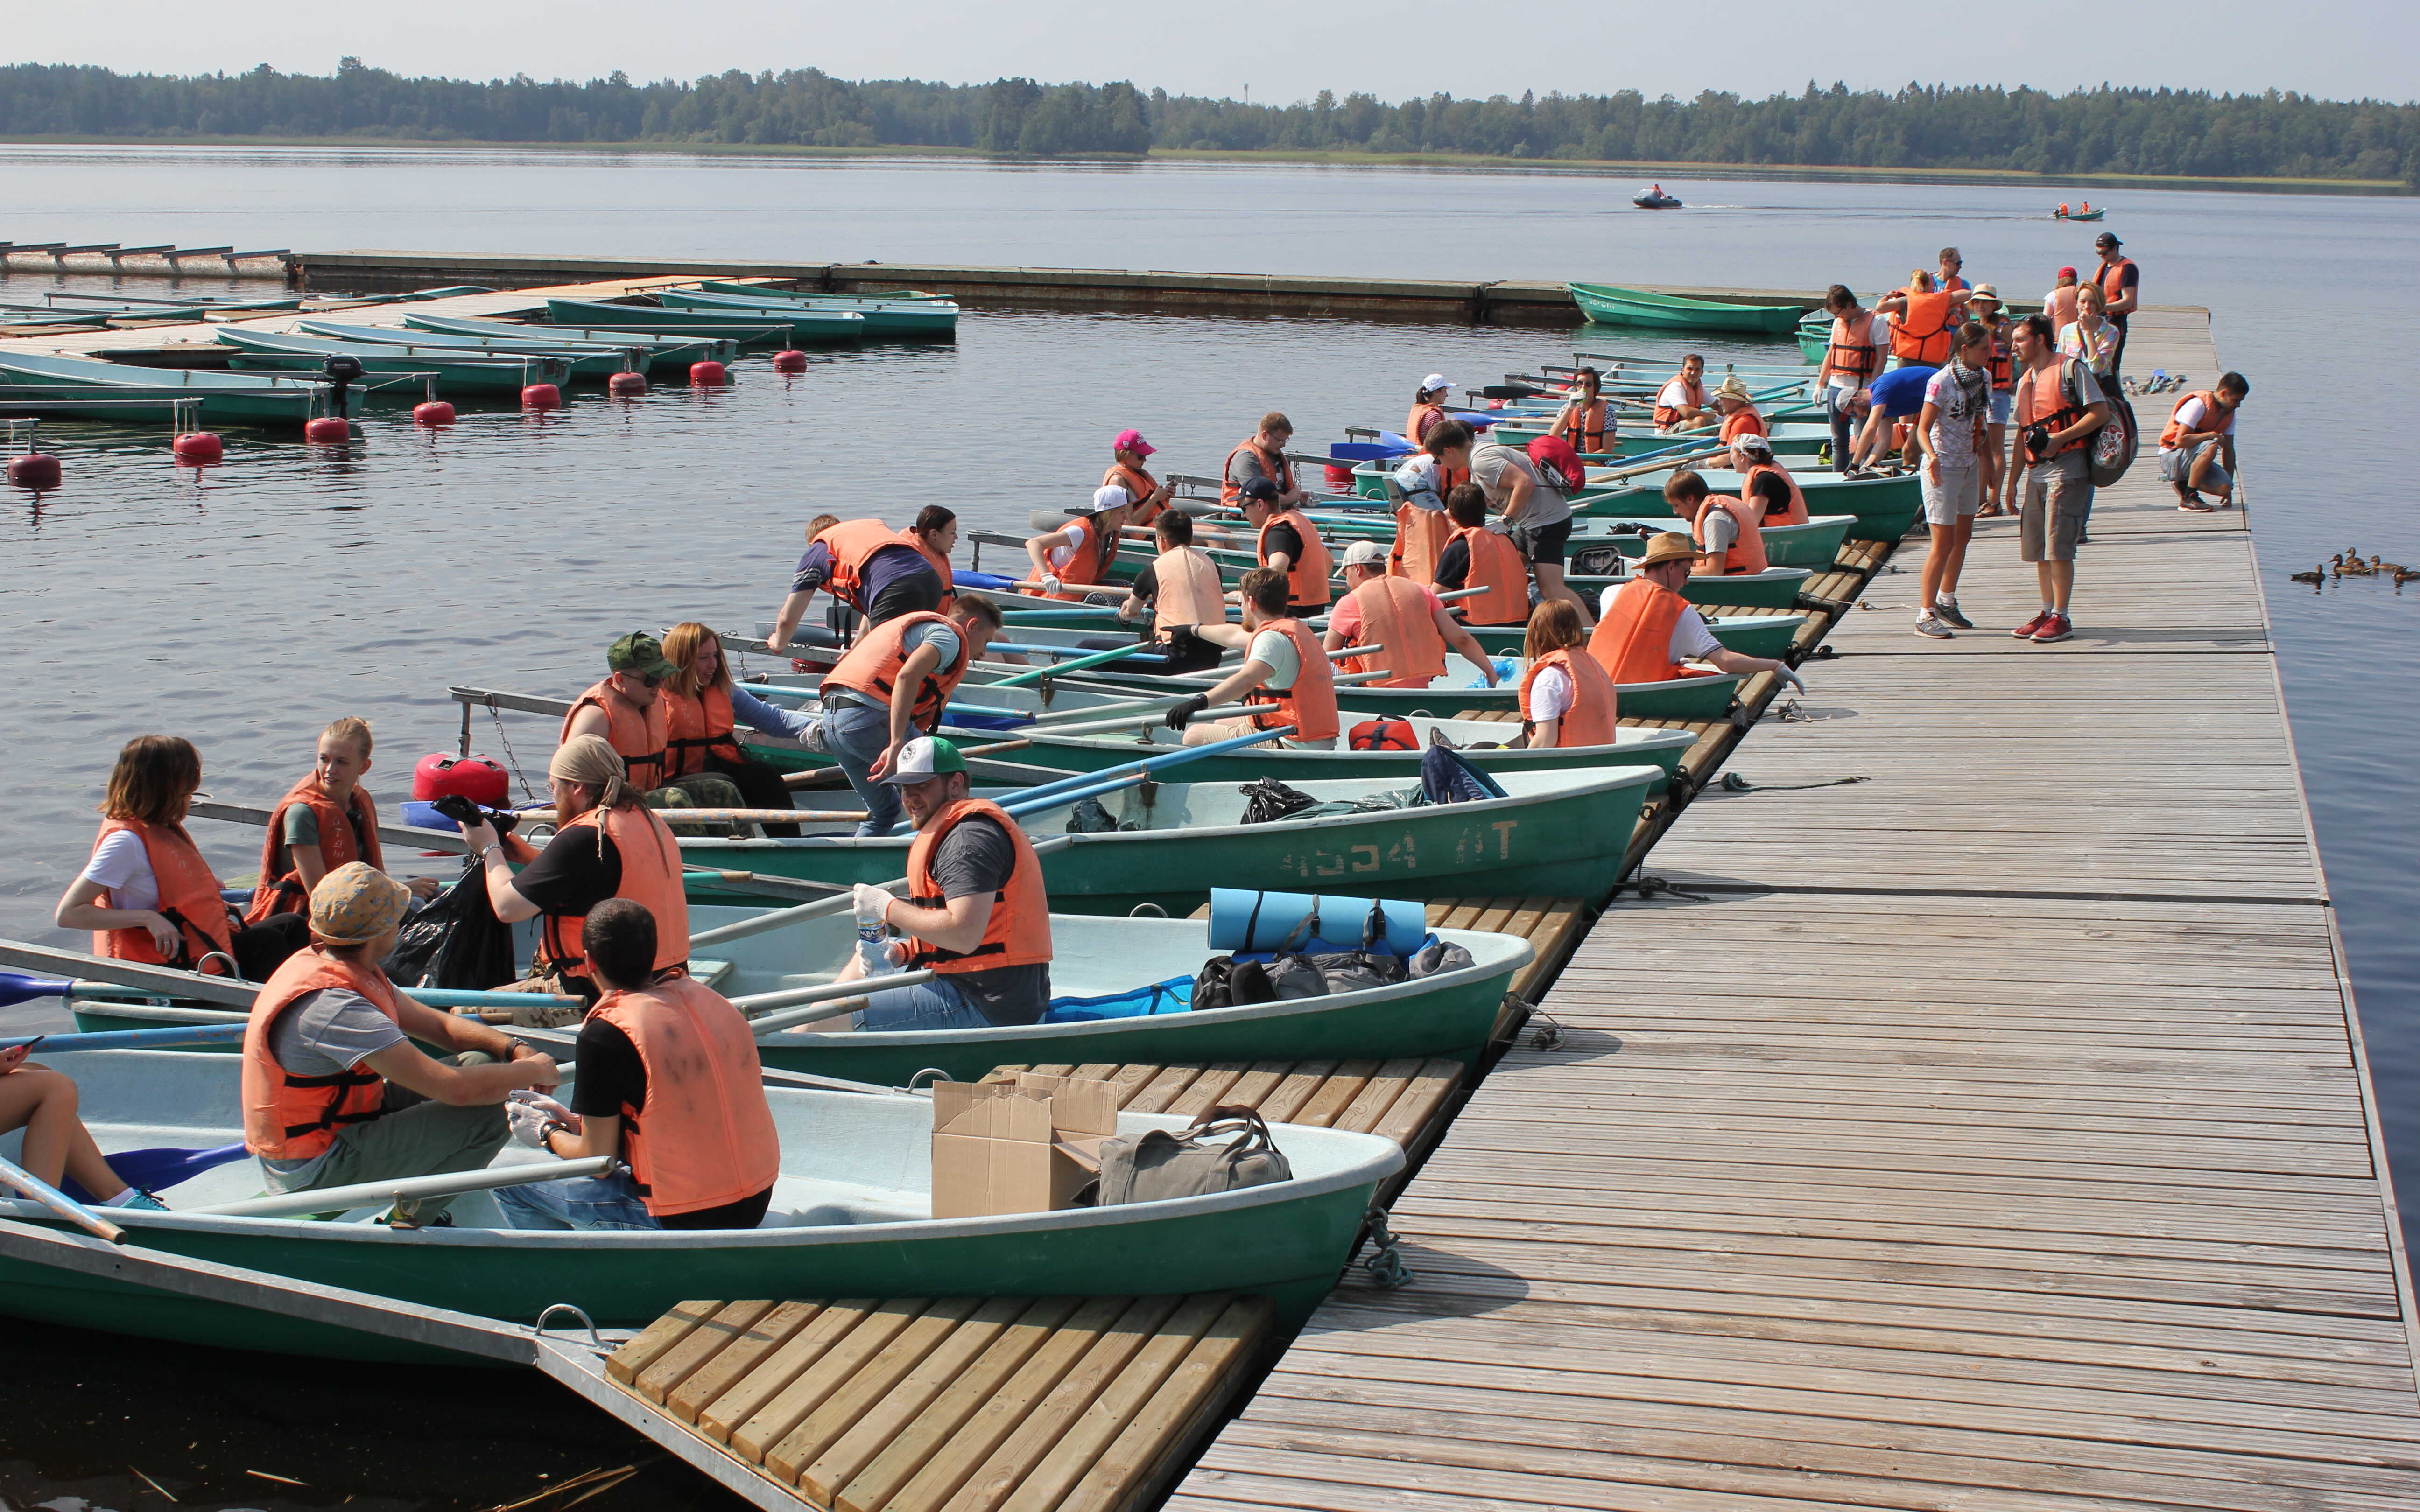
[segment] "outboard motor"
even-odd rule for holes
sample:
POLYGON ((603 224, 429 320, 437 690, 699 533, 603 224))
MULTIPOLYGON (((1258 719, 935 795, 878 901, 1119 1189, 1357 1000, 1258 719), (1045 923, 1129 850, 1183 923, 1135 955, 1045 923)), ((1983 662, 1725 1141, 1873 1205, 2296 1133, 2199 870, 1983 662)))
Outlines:
POLYGON ((333 383, 332 406, 334 414, 339 417, 349 417, 348 392, 349 385, 363 378, 365 370, 359 359, 349 356, 338 355, 327 358, 323 365, 323 371, 333 383))

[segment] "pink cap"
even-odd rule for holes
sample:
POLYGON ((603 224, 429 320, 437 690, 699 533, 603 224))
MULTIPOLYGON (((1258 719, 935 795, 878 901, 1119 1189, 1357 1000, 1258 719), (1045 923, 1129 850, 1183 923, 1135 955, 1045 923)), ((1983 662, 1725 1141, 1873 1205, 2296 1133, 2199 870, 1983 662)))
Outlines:
POLYGON ((1145 441, 1139 431, 1131 428, 1119 433, 1113 443, 1113 450, 1131 452, 1140 457, 1148 457, 1157 450, 1145 441))
POLYGON ((2073 267, 2061 267, 2058 270, 2057 276, 2064 277, 2078 277, 2077 270, 2073 267))

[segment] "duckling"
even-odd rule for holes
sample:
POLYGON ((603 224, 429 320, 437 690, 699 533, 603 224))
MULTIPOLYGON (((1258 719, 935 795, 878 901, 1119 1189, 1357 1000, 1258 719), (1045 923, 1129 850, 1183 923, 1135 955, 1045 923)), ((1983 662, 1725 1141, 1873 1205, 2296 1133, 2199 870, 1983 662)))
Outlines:
POLYGON ((2377 555, 2373 554, 2369 559, 2373 570, 2381 575, 2391 575, 2409 571, 2402 564, 2384 562, 2377 555))
POLYGON ((2361 576, 2376 576, 2376 569, 2357 555, 2348 554, 2338 569, 2339 575, 2361 576))
POLYGON ((2420 571, 2398 567, 2394 570, 2394 581, 2398 590, 2405 582, 2420 579, 2420 571))
POLYGON ((2292 574, 2289 579, 2295 582, 2315 584, 2322 582, 2326 575, 2327 563, 2322 563, 2311 571, 2292 574))

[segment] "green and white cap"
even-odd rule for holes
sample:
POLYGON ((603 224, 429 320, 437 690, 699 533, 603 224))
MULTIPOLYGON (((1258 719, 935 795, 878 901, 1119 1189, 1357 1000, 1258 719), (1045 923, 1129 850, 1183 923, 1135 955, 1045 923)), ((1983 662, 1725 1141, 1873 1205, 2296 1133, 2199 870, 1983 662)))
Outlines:
POLYGON ((882 781, 893 785, 918 784, 942 775, 967 772, 966 759, 952 741, 939 736, 918 736, 902 746, 892 768, 882 781))

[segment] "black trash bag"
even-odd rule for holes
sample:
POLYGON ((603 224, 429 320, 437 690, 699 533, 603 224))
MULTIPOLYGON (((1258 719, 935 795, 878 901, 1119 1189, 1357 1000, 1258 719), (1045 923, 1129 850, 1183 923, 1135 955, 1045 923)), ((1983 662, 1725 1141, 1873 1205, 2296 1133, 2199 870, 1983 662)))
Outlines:
POLYGON ((406 989, 425 987, 484 991, 506 984, 519 979, 513 949, 511 927, 496 918, 488 898, 484 870, 473 864, 450 888, 410 918, 400 931, 397 946, 383 964, 389 979, 406 989))
POLYGON ((1120 825, 1097 797, 1086 797, 1071 807, 1065 833, 1074 834, 1105 833, 1119 831, 1120 825))
POLYGON ((1327 995, 1330 990, 1326 975, 1311 957, 1300 954, 1286 954, 1272 960, 1265 968, 1267 981, 1277 1000, 1295 1000, 1327 995))
POLYGON ((1264 779, 1238 787, 1249 799, 1240 822, 1248 825, 1267 823, 1285 818, 1318 805, 1318 800, 1273 779, 1264 779))

